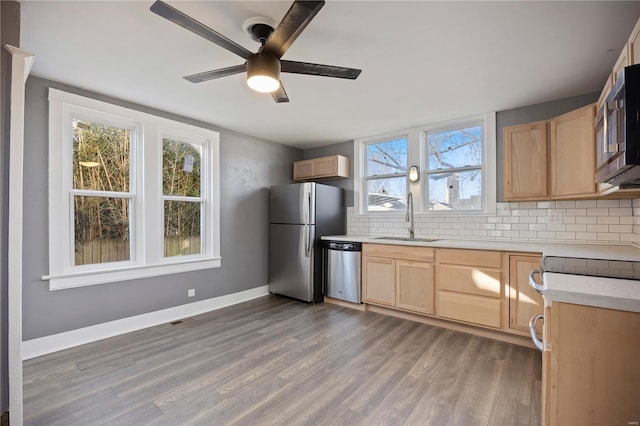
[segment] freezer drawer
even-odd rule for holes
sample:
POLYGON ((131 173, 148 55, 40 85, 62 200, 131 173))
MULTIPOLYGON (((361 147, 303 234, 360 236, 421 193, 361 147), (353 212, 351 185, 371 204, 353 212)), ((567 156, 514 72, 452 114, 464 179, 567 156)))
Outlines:
POLYGON ((326 241, 324 245, 325 271, 325 286, 326 296, 347 301, 354 303, 361 303, 361 244, 359 243, 326 241))

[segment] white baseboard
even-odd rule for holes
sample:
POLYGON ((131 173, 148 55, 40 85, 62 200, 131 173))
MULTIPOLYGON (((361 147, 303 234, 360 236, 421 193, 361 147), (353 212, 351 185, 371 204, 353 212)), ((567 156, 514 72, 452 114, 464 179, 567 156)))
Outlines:
POLYGON ((215 310, 268 295, 268 285, 257 288, 183 305, 99 324, 22 342, 22 359, 25 360, 69 348, 138 330, 215 310))

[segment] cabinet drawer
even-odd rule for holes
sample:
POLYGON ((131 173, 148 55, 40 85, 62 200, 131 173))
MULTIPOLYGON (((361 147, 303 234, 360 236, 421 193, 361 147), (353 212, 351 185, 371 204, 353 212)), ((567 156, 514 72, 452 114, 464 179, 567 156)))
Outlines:
POLYGON ((490 297, 499 298, 502 296, 501 291, 501 272, 497 270, 482 269, 474 267, 451 265, 439 265, 439 289, 490 297))
POLYGON ((439 291, 438 298, 438 307, 439 317, 466 322, 474 324, 497 328, 501 328, 501 300, 497 299, 471 295, 455 293, 444 291, 439 291))
POLYGON ((435 252, 435 248, 425 247, 407 246, 387 244, 377 244, 365 243, 362 247, 362 251, 363 255, 409 260, 424 261, 433 261, 435 252))
POLYGON ((492 268, 501 268, 501 252, 494 251, 474 250, 452 249, 439 249, 439 253, 438 255, 440 263, 456 264, 470 266, 482 266, 492 268))

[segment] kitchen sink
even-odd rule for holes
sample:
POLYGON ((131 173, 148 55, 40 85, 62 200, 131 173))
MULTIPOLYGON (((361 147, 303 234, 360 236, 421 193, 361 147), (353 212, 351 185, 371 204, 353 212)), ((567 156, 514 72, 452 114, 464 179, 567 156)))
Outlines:
POLYGON ((375 239, 387 240, 396 241, 420 242, 432 242, 439 241, 439 239, 429 238, 419 238, 399 237, 395 237, 389 236, 387 237, 376 237, 375 239))

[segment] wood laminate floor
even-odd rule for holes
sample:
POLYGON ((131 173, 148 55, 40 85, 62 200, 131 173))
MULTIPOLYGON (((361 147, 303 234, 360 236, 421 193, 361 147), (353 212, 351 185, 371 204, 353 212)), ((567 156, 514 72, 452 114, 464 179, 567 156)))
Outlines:
POLYGON ((158 326, 24 361, 24 413, 26 425, 228 425, 376 424, 483 425, 540 425, 541 357, 535 350, 397 318, 326 304, 313 306, 276 296, 269 296, 188 319, 179 324, 158 326))

